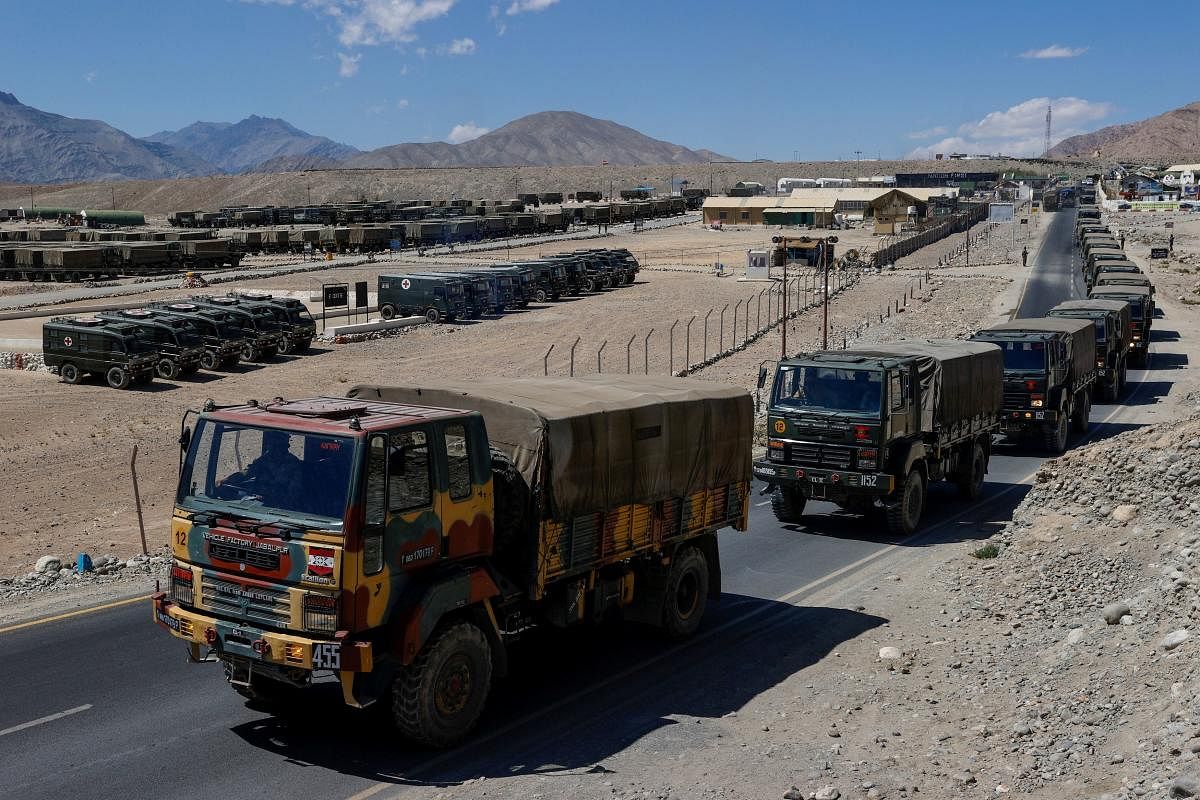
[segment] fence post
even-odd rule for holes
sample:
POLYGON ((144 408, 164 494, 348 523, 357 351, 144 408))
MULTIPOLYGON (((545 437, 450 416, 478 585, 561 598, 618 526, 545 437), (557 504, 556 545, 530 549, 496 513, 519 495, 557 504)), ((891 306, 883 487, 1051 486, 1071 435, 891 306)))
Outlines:
POLYGON ((710 309, 704 318, 704 331, 703 346, 702 363, 707 362, 707 348, 708 322, 709 318, 715 309, 710 309))
POLYGON ((741 305, 741 301, 738 301, 734 307, 734 312, 731 330, 731 349, 736 349, 736 333, 739 309, 741 305))
POLYGON ((724 330, 723 326, 723 322, 725 314, 730 304, 726 304, 721 311, 720 316, 719 350, 718 355, 724 354, 723 339, 724 330))
MULTIPOLYGON (((756 332, 762 332, 762 317, 761 300, 766 290, 765 289, 759 293, 757 299, 756 332)), ((769 308, 768 310, 768 316, 769 314, 769 308)))
POLYGON ((627 374, 631 374, 631 348, 632 344, 636 337, 635 333, 630 339, 627 345, 627 374))
POLYGON ((644 374, 648 376, 648 342, 655 329, 651 328, 644 339, 644 374))
POLYGON ((679 322, 678 318, 670 328, 669 333, 669 375, 674 376, 673 361, 673 352, 674 331, 679 322))
POLYGON ((597 352, 597 374, 602 374, 602 354, 607 344, 607 339, 602 342, 602 343, 597 352))
POLYGON ((749 306, 750 298, 747 298, 745 302, 746 308, 744 318, 744 343, 748 343, 749 339, 749 306))
POLYGON ((554 344, 552 344, 545 354, 544 359, 544 376, 548 376, 548 359, 551 353, 554 348, 554 344))
POLYGON ((569 376, 574 377, 575 355, 576 349, 582 337, 577 337, 570 350, 570 367, 569 376))
POLYGON ((686 335, 685 352, 685 363, 684 372, 689 374, 691 365, 690 358, 690 327, 697 317, 694 315, 688 322, 685 331, 686 335))

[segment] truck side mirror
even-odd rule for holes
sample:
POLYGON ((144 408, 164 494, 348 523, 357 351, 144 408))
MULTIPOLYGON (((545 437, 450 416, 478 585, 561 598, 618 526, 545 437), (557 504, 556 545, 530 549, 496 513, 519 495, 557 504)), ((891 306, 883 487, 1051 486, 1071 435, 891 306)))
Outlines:
POLYGON ((180 446, 180 449, 186 451, 189 447, 192 436, 192 430, 190 426, 186 426, 182 430, 178 441, 180 446))
POLYGON ((762 389, 765 384, 767 376, 767 370, 765 366, 760 366, 759 369, 757 381, 757 388, 762 389))

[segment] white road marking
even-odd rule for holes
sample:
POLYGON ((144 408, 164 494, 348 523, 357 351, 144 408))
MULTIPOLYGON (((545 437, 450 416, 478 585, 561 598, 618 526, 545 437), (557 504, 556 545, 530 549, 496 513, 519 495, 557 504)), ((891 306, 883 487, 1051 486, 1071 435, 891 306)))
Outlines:
POLYGON ((92 704, 86 704, 74 708, 49 715, 14 726, 0 730, 0 736, 3 736, 50 722, 78 713, 88 710, 92 708, 92 704))
POLYGON ((765 506, 770 504, 772 502, 770 500, 761 502, 755 504, 756 507, 760 507, 765 506))

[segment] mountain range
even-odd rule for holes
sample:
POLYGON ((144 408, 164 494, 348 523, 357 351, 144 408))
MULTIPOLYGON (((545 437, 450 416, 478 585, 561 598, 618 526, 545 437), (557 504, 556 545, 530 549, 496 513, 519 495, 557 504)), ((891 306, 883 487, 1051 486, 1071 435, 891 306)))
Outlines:
POLYGON ((692 164, 733 160, 707 150, 695 150, 652 138, 628 127, 569 111, 550 111, 529 115, 460 145, 437 142, 399 144, 363 152, 351 146, 302 131, 284 120, 253 115, 238 122, 197 122, 175 131, 163 131, 138 139, 102 121, 69 118, 24 105, 11 94, 0 92, 0 180, 18 183, 46 183, 177 178, 253 172, 287 172, 311 169, 487 166, 559 166, 610 163, 616 165, 692 164))
POLYGON ((1200 102, 1196 102, 1139 122, 1115 125, 1065 139, 1053 147, 1048 154, 1050 158, 1093 158, 1098 153, 1100 158, 1106 160, 1137 160, 1166 161, 1200 154, 1200 102))

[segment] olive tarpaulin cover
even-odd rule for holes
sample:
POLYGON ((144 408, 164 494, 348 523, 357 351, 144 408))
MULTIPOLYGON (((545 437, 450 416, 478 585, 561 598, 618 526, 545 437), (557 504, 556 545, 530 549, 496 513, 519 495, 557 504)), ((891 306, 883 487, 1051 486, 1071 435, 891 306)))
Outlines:
POLYGON ((483 416, 491 444, 510 457, 531 488, 542 495, 542 516, 560 520, 634 503, 646 504, 750 479, 754 404, 746 390, 694 379, 597 375, 571 379, 541 378, 447 382, 413 387, 357 385, 347 396, 413 405, 478 411, 483 416))

